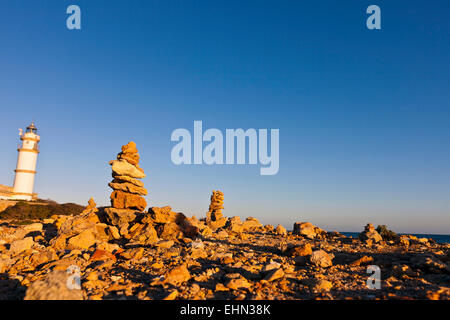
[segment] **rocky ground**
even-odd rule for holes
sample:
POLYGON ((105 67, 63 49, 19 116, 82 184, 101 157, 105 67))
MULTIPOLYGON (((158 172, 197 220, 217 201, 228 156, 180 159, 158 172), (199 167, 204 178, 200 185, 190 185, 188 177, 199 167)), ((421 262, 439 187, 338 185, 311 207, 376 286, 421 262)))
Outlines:
POLYGON ((171 207, 152 207, 145 211, 147 191, 141 179, 145 177, 144 170, 138 166, 140 158, 135 143, 131 142, 123 146, 116 159, 110 162, 113 180, 108 184, 112 189, 110 207, 98 208, 92 198, 81 215, 57 215, 25 225, 18 225, 11 220, 0 220, 0 299, 148 299, 365 299, 450 299, 450 244, 435 244, 431 239, 396 235, 383 228, 379 233, 370 223, 366 226, 358 239, 348 238, 336 232, 327 232, 307 222, 296 222, 291 233, 282 226, 263 226, 257 219, 249 217, 244 222, 237 216, 228 218, 223 215, 224 194, 220 191, 212 191, 210 206, 205 218, 187 217, 182 213, 172 211, 171 207), (367 269, 378 265, 381 275, 381 289, 368 289, 367 279, 378 269, 367 269))
POLYGON ((134 219, 125 236, 117 232, 123 222, 117 222, 116 227, 104 221, 104 209, 97 210, 92 202, 81 216, 73 217, 59 216, 26 226, 11 225, 6 221, 0 222, 0 299, 239 299, 450 299, 450 245, 409 237, 387 242, 373 235, 373 230, 367 226, 360 239, 347 238, 335 232, 327 232, 307 223, 296 223, 293 232, 288 232, 282 227, 263 226, 254 218, 242 222, 236 217, 228 220, 227 225, 214 231, 209 228, 206 222, 172 212, 170 207, 154 208, 134 219), (378 265, 381 270, 381 290, 367 289, 367 265, 378 265), (184 234, 182 225, 187 221, 196 226, 197 234, 184 234), (141 231, 151 221, 156 227, 150 231, 141 231), (172 227, 164 228, 170 223, 178 220, 172 227), (80 288, 76 287, 78 275, 80 279, 80 288), (133 235, 133 228, 141 230, 133 235))

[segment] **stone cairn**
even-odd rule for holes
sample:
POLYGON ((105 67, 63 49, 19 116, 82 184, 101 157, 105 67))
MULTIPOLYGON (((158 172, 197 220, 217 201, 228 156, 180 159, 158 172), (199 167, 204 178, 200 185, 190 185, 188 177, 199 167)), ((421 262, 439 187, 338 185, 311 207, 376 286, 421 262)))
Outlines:
POLYGON ((112 168, 112 174, 113 180, 108 184, 113 190, 110 197, 111 201, 111 206, 104 209, 108 223, 118 228, 122 236, 127 235, 129 227, 143 211, 147 205, 146 200, 142 197, 148 193, 142 181, 138 180, 146 176, 143 169, 139 167, 139 155, 135 143, 132 141, 122 147, 122 151, 117 156, 117 160, 113 160, 109 162, 112 168))
POLYGON ((218 191, 213 190, 213 192, 211 196, 211 200, 208 213, 207 211, 206 223, 213 231, 219 228, 224 227, 227 222, 227 218, 223 217, 222 213, 224 196, 222 192, 218 190, 218 191))
POLYGON ((110 197, 111 199, 111 205, 113 208, 120 209, 144 210, 147 204, 143 196, 147 195, 147 191, 144 187, 144 183, 136 179, 141 179, 146 176, 143 169, 138 166, 140 157, 135 143, 131 141, 126 145, 122 146, 122 151, 117 156, 117 160, 110 161, 109 163, 112 167, 112 175, 114 179, 108 184, 113 190, 110 197))
POLYGON ((374 226, 370 223, 368 223, 365 227, 364 231, 360 233, 359 238, 362 241, 369 245, 373 244, 374 243, 378 243, 382 241, 382 237, 381 236, 376 230, 374 226))
POLYGON ((186 237, 190 237, 195 238, 198 234, 198 228, 192 225, 189 220, 184 214, 175 212, 168 206, 160 208, 156 207, 149 208, 147 214, 143 211, 147 205, 143 196, 148 194, 142 182, 138 180, 145 177, 144 170, 139 167, 139 156, 135 142, 130 142, 126 145, 122 146, 122 151, 117 156, 117 160, 110 161, 113 179, 108 185, 113 189, 111 196, 111 207, 105 208, 104 210, 107 222, 118 228, 121 239, 128 239, 130 243, 150 245, 156 244, 160 240, 175 240, 186 237))

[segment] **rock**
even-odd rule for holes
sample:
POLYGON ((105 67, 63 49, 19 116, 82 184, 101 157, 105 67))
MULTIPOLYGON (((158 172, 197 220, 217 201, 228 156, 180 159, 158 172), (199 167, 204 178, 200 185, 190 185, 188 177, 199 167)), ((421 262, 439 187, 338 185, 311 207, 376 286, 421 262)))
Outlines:
POLYGON ((108 241, 112 239, 114 239, 113 238, 109 231, 109 227, 108 225, 103 223, 98 223, 100 224, 96 224, 94 230, 94 235, 97 241, 108 241))
POLYGON ((79 234, 75 236, 70 238, 68 241, 69 248, 87 249, 94 245, 96 243, 96 239, 92 231, 88 229, 83 231, 79 234))
POLYGON ((269 272, 264 279, 266 281, 273 281, 284 277, 285 274, 283 270, 284 269, 278 268, 270 271, 269 272))
POLYGON ((206 225, 204 221, 200 221, 200 220, 195 217, 197 216, 193 216, 191 217, 187 217, 184 219, 188 221, 190 225, 197 227, 198 229, 206 227, 206 225))
POLYGON ((239 233, 243 232, 244 229, 240 217, 236 216, 233 217, 227 220, 225 227, 225 229, 226 229, 232 232, 239 233))
POLYGON ((295 235, 299 235, 312 239, 314 239, 317 235, 318 228, 308 222, 296 222, 294 225, 293 232, 291 232, 295 235))
POLYGON ((429 290, 426 293, 426 298, 430 300, 439 300, 440 298, 440 292, 437 292, 429 290))
MULTIPOLYGON (((135 235, 139 234, 143 229, 146 225, 147 224, 139 223, 134 223, 128 230, 129 237, 131 238, 135 235)), ((142 223, 142 220, 141 221, 142 223)))
POLYGON ((162 240, 158 242, 154 245, 157 247, 167 249, 171 248, 174 244, 174 241, 170 240, 162 240))
POLYGON ((120 153, 117 158, 119 159, 117 160, 124 160, 131 164, 136 165, 138 165, 139 161, 139 155, 137 154, 133 155, 129 154, 120 153))
POLYGON ((192 239, 196 239, 200 234, 200 231, 198 227, 192 224, 190 219, 185 219, 180 225, 181 228, 183 233, 184 237, 192 239))
POLYGON ((70 217, 65 215, 61 215, 57 216, 55 215, 51 217, 54 217, 54 223, 55 227, 59 230, 65 221, 69 219, 70 217))
POLYGON ((222 264, 226 264, 224 265, 230 264, 234 262, 233 255, 232 253, 225 253, 227 254, 223 254, 219 255, 219 259, 221 263, 222 264))
POLYGON ((92 197, 88 200, 88 204, 83 211, 82 214, 90 213, 95 212, 93 213, 98 212, 97 206, 93 198, 92 197))
POLYGON ((176 290, 171 291, 167 296, 166 296, 161 300, 175 300, 178 295, 178 291, 176 290))
POLYGON ((113 190, 117 190, 126 192, 139 195, 147 195, 147 191, 145 188, 136 186, 136 185, 127 182, 117 183, 111 182, 107 185, 110 186, 113 190))
POLYGON ((109 163, 112 167, 113 174, 117 176, 127 176, 131 178, 140 179, 144 178, 147 176, 145 174, 134 165, 125 160, 121 159, 122 160, 113 160, 109 163))
POLYGON ((206 251, 201 248, 191 248, 189 251, 190 258, 193 259, 203 259, 208 257, 208 255, 206 251))
POLYGON ((139 242, 140 244, 147 245, 152 245, 159 241, 159 238, 155 229, 152 224, 135 224, 130 230, 130 234, 129 236, 131 240, 139 242))
POLYGON ((11 243, 10 248, 9 250, 13 253, 16 254, 20 253, 29 249, 33 246, 34 242, 32 237, 27 237, 21 240, 17 240, 11 243))
POLYGON ((48 248, 47 250, 34 253, 30 256, 30 260, 33 265, 34 266, 38 266, 48 262, 58 260, 58 256, 52 248, 48 248))
POLYGON ((133 259, 138 260, 142 258, 144 253, 144 248, 142 247, 138 247, 140 248, 135 248, 129 249, 118 254, 119 257, 126 260, 130 260, 133 259))
POLYGON ((63 250, 66 248, 66 244, 67 236, 63 234, 62 234, 50 240, 50 243, 51 247, 57 250, 63 250))
POLYGON ((210 229, 209 227, 205 225, 206 226, 204 226, 199 230, 199 234, 202 236, 206 238, 211 237, 212 233, 211 227, 210 229))
POLYGON ((121 251, 123 251, 122 250, 118 244, 116 244, 105 242, 104 242, 97 243, 96 248, 97 249, 107 251, 111 253, 117 253, 121 251))
POLYGON ((266 273, 273 270, 279 269, 281 266, 281 264, 276 262, 271 261, 270 263, 265 265, 262 269, 261 271, 265 273, 266 273))
POLYGON ((149 210, 149 214, 141 221, 155 223, 156 228, 158 237, 167 240, 172 240, 181 239, 185 237, 193 239, 197 238, 199 234, 199 228, 193 224, 199 223, 194 219, 187 219, 184 214, 172 212, 169 206, 161 208, 154 207, 149 210))
POLYGON ((181 238, 183 238, 183 232, 181 227, 177 224, 173 222, 168 223, 162 225, 162 226, 158 228, 158 235, 161 239, 168 240, 175 240, 181 238))
POLYGON ((181 265, 172 269, 167 273, 166 274, 164 278, 164 283, 168 283, 174 285, 178 285, 189 280, 191 276, 188 270, 185 265, 181 265))
POLYGON ((221 230, 216 233, 216 237, 219 239, 225 239, 229 237, 228 231, 227 233, 225 230, 221 230))
POLYGON ((111 253, 107 251, 103 250, 97 249, 92 255, 89 260, 89 261, 93 262, 94 261, 107 261, 109 260, 116 261, 116 256, 111 253))
POLYGON ((0 274, 5 273, 7 268, 9 266, 9 262, 8 264, 9 261, 5 261, 4 259, 0 259, 0 274))
POLYGON ((43 224, 39 223, 34 223, 24 226, 24 230, 27 232, 41 232, 43 229, 43 224))
POLYGON ((126 145, 122 146, 122 152, 121 152, 117 155, 117 159, 120 160, 124 160, 131 164, 136 165, 138 165, 140 158, 136 145, 133 141, 131 141, 126 145))
POLYGON ((144 187, 144 183, 143 182, 133 178, 127 176, 121 175, 113 175, 113 179, 114 178, 111 183, 130 183, 138 187, 144 187))
POLYGON ((128 226, 128 224, 136 220, 138 213, 136 210, 126 209, 120 209, 108 207, 103 209, 105 210, 104 211, 107 222, 114 226, 116 226, 120 229, 124 225, 128 226))
POLYGON ((25 296, 24 300, 83 300, 83 291, 79 289, 69 289, 68 282, 70 283, 71 278, 68 277, 74 277, 65 271, 53 271, 43 280, 37 281, 31 284, 27 290, 25 296))
POLYGON ((135 194, 125 192, 118 190, 116 190, 111 193, 110 199, 111 197, 111 207, 119 209, 133 209, 141 211, 144 210, 147 205, 146 200, 140 196, 135 194))
POLYGON ((350 266, 358 266, 366 264, 373 262, 373 257, 365 256, 362 257, 356 260, 351 263, 350 262, 350 266))
POLYGON ((255 218, 251 217, 248 217, 243 223, 243 227, 244 231, 259 231, 263 229, 264 228, 262 224, 255 218))
POLYGON ((295 257, 300 256, 307 256, 312 254, 312 248, 310 244, 309 243, 305 243, 297 246, 295 246, 288 250, 288 255, 295 257))
POLYGON ((215 290, 213 290, 217 292, 222 291, 227 291, 230 289, 228 288, 221 283, 217 283, 215 287, 215 290))
POLYGON ((121 148, 122 152, 118 155, 127 154, 137 154, 138 152, 135 142, 131 141, 127 144, 122 146, 121 148))
POLYGON ((380 234, 375 230, 374 226, 370 223, 369 223, 365 226, 365 230, 359 235, 360 240, 367 243, 378 243, 382 241, 383 240, 380 234))
POLYGON ((94 228, 97 223, 101 223, 96 213, 97 211, 96 207, 90 208, 90 203, 86 208, 80 215, 72 217, 67 217, 63 219, 61 224, 58 230, 58 235, 64 234, 66 237, 70 237, 76 235, 85 230, 94 228))
POLYGON ((143 244, 153 244, 158 241, 159 241, 159 238, 155 229, 151 224, 149 224, 145 226, 142 233, 142 236, 145 236, 146 239, 143 242, 143 244))
POLYGON ((109 233, 113 239, 120 239, 120 234, 118 230, 115 226, 110 226, 112 225, 108 226, 109 233))
POLYGON ((409 247, 410 244, 410 240, 408 236, 406 235, 400 235, 398 239, 398 244, 402 245, 406 247, 409 247))
POLYGON ((90 272, 88 275, 87 275, 85 279, 89 281, 94 281, 98 280, 98 273, 95 271, 90 272))
MULTIPOLYGON (((151 218, 152 222, 162 224, 172 222, 180 224, 181 223, 186 219, 185 215, 181 213, 173 212, 171 207, 170 206, 167 206, 163 207, 152 207, 148 209, 148 217, 151 218)), ((144 221, 147 222, 149 218, 145 218, 144 221)))
POLYGON ((278 225, 275 230, 275 232, 276 234, 284 236, 287 235, 287 231, 286 230, 282 225, 278 225))
POLYGON ((225 226, 227 221, 227 218, 223 217, 222 218, 218 220, 214 220, 209 222, 208 227, 212 229, 210 230, 216 231, 221 228, 225 226))
POLYGON ((332 262, 333 256, 329 254, 323 250, 317 250, 312 252, 310 259, 310 261, 313 265, 324 268, 332 266, 332 262))
POLYGON ((237 273, 233 273, 235 274, 228 274, 227 277, 229 279, 225 285, 228 289, 236 290, 240 289, 244 289, 252 287, 251 286, 251 284, 243 277, 239 274, 237 273))
POLYGON ((313 287, 313 290, 318 292, 322 292, 324 291, 326 292, 331 290, 333 286, 333 284, 329 281, 321 279, 318 279, 313 287))

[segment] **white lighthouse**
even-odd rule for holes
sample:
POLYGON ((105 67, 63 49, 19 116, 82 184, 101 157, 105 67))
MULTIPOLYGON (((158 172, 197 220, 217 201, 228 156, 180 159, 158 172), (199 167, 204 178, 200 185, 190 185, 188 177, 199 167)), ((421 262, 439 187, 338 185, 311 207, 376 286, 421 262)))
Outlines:
POLYGON ((26 133, 22 133, 21 129, 19 134, 21 142, 18 149, 18 156, 12 195, 11 198, 18 200, 32 200, 37 198, 37 194, 33 193, 34 183, 36 172, 37 157, 39 153, 38 144, 40 140, 40 136, 37 133, 37 129, 33 122, 26 128, 26 133))

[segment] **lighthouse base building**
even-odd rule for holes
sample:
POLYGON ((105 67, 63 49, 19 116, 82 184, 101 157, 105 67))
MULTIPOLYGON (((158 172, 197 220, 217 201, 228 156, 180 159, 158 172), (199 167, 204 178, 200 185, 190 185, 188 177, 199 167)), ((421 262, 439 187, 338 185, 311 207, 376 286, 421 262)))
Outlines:
POLYGON ((33 192, 36 171, 37 157, 39 153, 39 149, 38 144, 40 140, 40 136, 37 133, 37 129, 32 122, 26 129, 25 134, 20 128, 19 133, 21 142, 17 150, 18 154, 17 163, 15 173, 14 185, 12 187, 0 185, 0 199, 5 200, 25 200, 29 201, 37 199, 37 194, 33 192))
POLYGON ((26 194, 28 195, 14 193, 14 187, 3 185, 0 184, 0 200, 25 200, 29 201, 38 199, 38 194, 36 193, 26 194))

